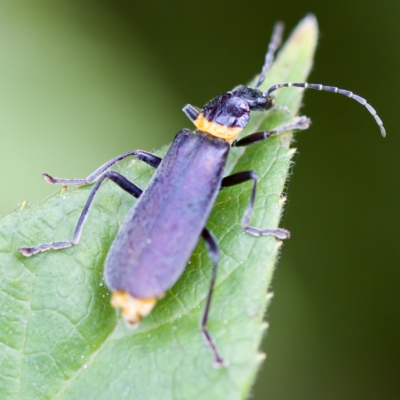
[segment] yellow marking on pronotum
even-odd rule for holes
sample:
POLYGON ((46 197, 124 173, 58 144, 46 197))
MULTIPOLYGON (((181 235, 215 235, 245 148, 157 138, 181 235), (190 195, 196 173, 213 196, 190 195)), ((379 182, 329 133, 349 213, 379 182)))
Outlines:
POLYGON ((194 119, 194 124, 199 130, 207 133, 215 137, 221 138, 231 144, 232 144, 235 139, 239 136, 242 131, 242 128, 234 127, 230 127, 224 126, 208 120, 204 116, 201 112, 195 121, 194 119))
POLYGON ((115 308, 122 308, 122 313, 123 319, 132 327, 139 324, 143 318, 150 314, 157 301, 157 298, 153 298, 143 299, 136 298, 130 295, 124 291, 117 291, 112 294, 111 301, 111 305, 115 308))

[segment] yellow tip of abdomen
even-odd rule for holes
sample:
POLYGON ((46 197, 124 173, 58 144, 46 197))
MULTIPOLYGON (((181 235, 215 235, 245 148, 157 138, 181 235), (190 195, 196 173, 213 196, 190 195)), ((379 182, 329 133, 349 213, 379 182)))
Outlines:
POLYGON ((127 324, 131 326, 135 326, 139 324, 144 317, 150 314, 156 303, 158 299, 154 298, 142 299, 136 298, 124 291, 117 291, 112 293, 111 301, 111 305, 115 308, 121 308, 123 318, 127 324))

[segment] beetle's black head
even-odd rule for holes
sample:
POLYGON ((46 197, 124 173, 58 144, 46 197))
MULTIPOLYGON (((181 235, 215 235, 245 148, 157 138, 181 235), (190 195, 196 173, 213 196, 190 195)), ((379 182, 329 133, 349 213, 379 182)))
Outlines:
POLYGON ((265 95, 264 93, 257 89, 244 86, 239 86, 232 91, 224 93, 207 102, 203 109, 203 116, 209 121, 228 127, 233 127, 244 128, 248 123, 250 115, 250 111, 264 111, 270 109, 274 102, 274 99, 265 95))
POLYGON ((232 91, 221 94, 205 104, 203 110, 199 110, 189 105, 185 106, 183 110, 186 114, 194 123, 200 131, 208 133, 232 143, 246 126, 249 121, 251 111, 265 111, 272 107, 274 99, 257 89, 244 86, 239 86, 232 91))

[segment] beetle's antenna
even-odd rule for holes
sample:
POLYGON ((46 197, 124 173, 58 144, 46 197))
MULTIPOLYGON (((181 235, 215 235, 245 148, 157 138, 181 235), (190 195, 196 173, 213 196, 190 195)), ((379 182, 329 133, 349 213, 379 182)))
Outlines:
POLYGON ((264 80, 266 75, 272 64, 274 58, 274 54, 277 49, 280 45, 282 41, 282 36, 284 28, 283 22, 279 21, 275 24, 271 38, 265 58, 265 62, 262 68, 262 70, 255 87, 257 88, 261 85, 264 80))
POLYGON ((269 96, 269 94, 277 90, 282 88, 295 87, 300 87, 300 88, 320 90, 341 94, 353 99, 357 101, 361 104, 365 106, 374 118, 380 129, 382 136, 384 137, 386 136, 386 132, 382 121, 377 114, 375 109, 363 98, 353 93, 353 92, 335 87, 322 85, 323 84, 313 84, 304 82, 302 83, 289 83, 277 84, 273 85, 265 94, 265 96, 269 96))

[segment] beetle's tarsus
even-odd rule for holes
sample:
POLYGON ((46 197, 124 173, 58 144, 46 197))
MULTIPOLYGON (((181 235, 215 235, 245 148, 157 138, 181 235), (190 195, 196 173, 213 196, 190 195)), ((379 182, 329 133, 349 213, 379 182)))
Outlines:
POLYGON ((214 367, 218 369, 227 366, 227 364, 224 360, 219 354, 215 345, 207 329, 203 326, 201 327, 204 338, 204 339, 210 348, 213 354, 214 358, 214 367))
POLYGON ((289 115, 291 115, 291 113, 290 109, 286 106, 275 105, 277 104, 273 105, 270 109, 270 111, 280 111, 284 112, 289 115))
POLYGON ((250 234, 254 236, 274 236, 276 239, 281 240, 285 240, 290 238, 290 232, 287 230, 281 228, 271 229, 261 229, 248 226, 244 227, 245 231, 250 234))
POLYGON ((51 184, 55 184, 55 181, 53 177, 46 173, 43 173, 42 176, 47 182, 51 184))
POLYGON ((76 245, 74 244, 77 244, 72 241, 67 241, 69 242, 57 242, 47 243, 32 247, 23 247, 19 248, 19 250, 24 257, 29 257, 36 254, 40 252, 45 252, 49 250, 58 250, 67 248, 76 245))
POLYGON ((42 175, 47 182, 51 184, 71 185, 78 186, 82 186, 92 182, 87 182, 87 180, 85 179, 62 179, 53 177, 47 173, 43 173, 42 175))
POLYGON ((278 135, 287 131, 296 129, 301 130, 303 130, 308 129, 311 122, 310 118, 309 118, 305 116, 294 117, 293 121, 290 122, 277 127, 268 132, 271 134, 269 135, 273 134, 278 135))
POLYGON ((20 253, 26 257, 29 257, 37 253, 35 251, 34 253, 34 248, 22 247, 18 249, 20 250, 18 251, 22 252, 20 253))

